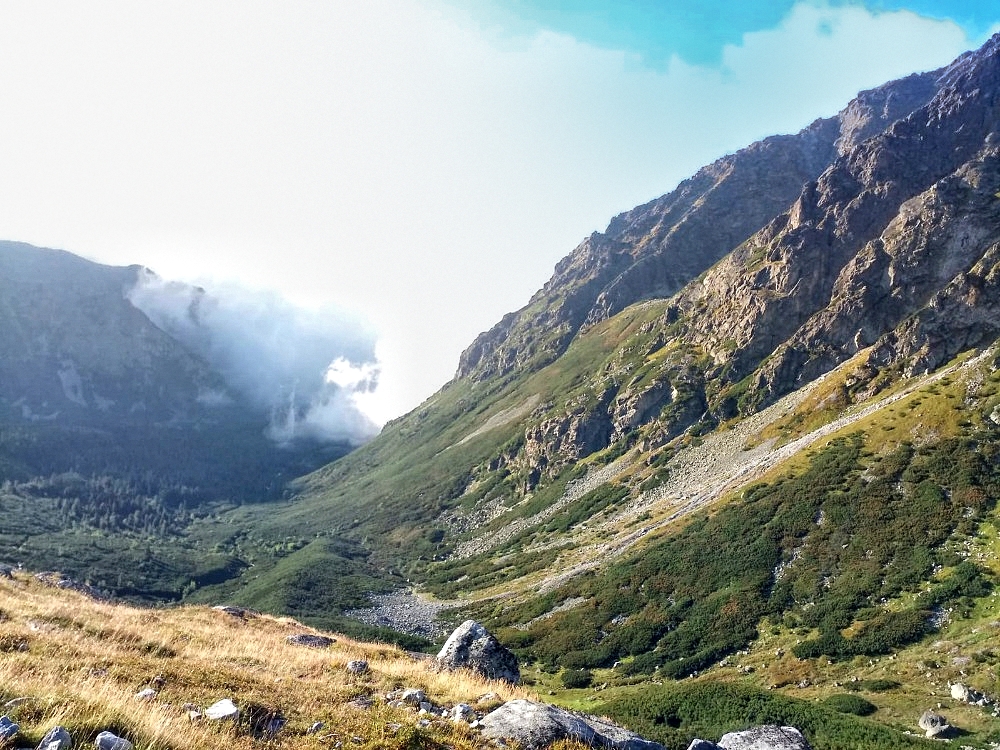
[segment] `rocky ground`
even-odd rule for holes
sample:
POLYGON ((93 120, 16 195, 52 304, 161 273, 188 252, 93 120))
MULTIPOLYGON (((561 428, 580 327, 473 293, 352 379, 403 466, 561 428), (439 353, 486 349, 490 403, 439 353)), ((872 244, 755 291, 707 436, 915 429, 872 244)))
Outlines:
POLYGON ((433 640, 439 640, 450 631, 449 625, 439 620, 439 615, 455 607, 459 603, 433 601, 419 596, 411 590, 400 590, 387 594, 371 596, 372 607, 347 611, 345 615, 369 625, 391 628, 400 632, 423 637, 433 640))

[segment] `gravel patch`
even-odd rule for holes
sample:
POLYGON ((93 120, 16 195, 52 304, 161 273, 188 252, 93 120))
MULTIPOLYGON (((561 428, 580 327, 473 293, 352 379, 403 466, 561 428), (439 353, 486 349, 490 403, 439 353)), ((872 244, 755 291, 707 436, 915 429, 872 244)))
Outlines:
POLYGON ((353 610, 343 613, 348 617, 369 625, 390 628, 397 631, 434 640, 440 639, 451 632, 451 626, 438 620, 438 614, 458 606, 459 603, 431 601, 419 597, 412 590, 400 590, 390 593, 370 596, 372 607, 353 610))

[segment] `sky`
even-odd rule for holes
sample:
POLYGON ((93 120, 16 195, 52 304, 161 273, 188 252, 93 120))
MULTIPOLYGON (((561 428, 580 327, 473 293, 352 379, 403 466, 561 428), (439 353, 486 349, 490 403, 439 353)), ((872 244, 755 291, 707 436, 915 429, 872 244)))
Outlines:
POLYGON ((849 2, 714 0, 283 0, 179 0, 171 2, 4 0, 0 13, 0 238, 65 249, 104 263, 148 266, 163 281, 196 282, 228 304, 222 336, 259 334, 272 340, 241 360, 248 369, 305 341, 330 340, 331 387, 343 390, 336 411, 371 428, 416 406, 452 377, 461 351, 506 312, 519 308, 549 277, 556 262, 614 215, 665 193, 701 166, 767 135, 795 131, 842 108, 856 92, 915 71, 940 67, 1000 29, 1000 12, 991 1, 875 0, 849 2), (356 325, 347 345, 314 334, 319 325, 337 331, 356 325))

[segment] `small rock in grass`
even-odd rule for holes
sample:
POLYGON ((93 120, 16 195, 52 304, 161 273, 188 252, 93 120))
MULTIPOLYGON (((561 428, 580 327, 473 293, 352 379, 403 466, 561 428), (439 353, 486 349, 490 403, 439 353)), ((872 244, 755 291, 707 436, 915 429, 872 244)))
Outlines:
POLYGON ((221 699, 204 711, 205 715, 208 719, 217 720, 236 719, 239 715, 239 708, 229 699, 221 699))
POLYGON ((156 690, 152 688, 145 688, 139 692, 135 695, 135 699, 141 701, 151 701, 156 698, 157 694, 156 690))
POLYGON ((423 690, 410 688, 411 689, 405 689, 398 698, 404 702, 414 706, 418 706, 422 703, 426 702, 426 696, 423 690))
POLYGON ((352 660, 347 663, 346 667, 347 671, 353 674, 358 675, 366 673, 369 669, 369 663, 364 660, 352 660))
POLYGON ((469 723, 476 719, 476 715, 472 707, 465 703, 459 703, 452 708, 451 717, 454 722, 464 722, 469 723))
POLYGON ((133 750, 133 743, 108 731, 104 731, 97 735, 95 742, 95 746, 100 750, 133 750))
POLYGON ((307 734, 313 734, 317 733, 322 730, 325 726, 323 722, 314 722, 307 731, 307 734))
POLYGON ((0 741, 6 741, 16 736, 19 730, 19 725, 14 722, 7 716, 2 716, 0 719, 0 741))
POLYGON ((219 605, 212 608, 212 609, 240 619, 247 619, 259 616, 260 613, 255 610, 242 607, 227 605, 219 605))
POLYGON ((303 633, 290 636, 285 640, 291 644, 304 646, 312 648, 326 648, 336 643, 335 639, 324 636, 303 633))

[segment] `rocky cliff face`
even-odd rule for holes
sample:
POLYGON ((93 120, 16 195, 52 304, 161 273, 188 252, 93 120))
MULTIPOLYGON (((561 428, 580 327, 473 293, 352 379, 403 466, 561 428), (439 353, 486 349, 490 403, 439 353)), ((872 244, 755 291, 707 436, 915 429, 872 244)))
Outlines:
POLYGON ((697 425, 703 430, 738 413, 749 413, 870 347, 869 375, 897 361, 904 372, 927 371, 970 347, 992 341, 1000 333, 994 288, 1000 228, 1000 136, 996 134, 1000 89, 1000 41, 999 37, 941 70, 912 76, 862 93, 834 118, 819 120, 796 135, 770 138, 707 166, 668 195, 614 218, 605 233, 595 233, 557 265, 555 276, 521 309, 481 336, 463 355, 458 375, 475 381, 531 371, 559 358, 578 335, 643 300, 665 300, 665 312, 626 340, 611 360, 593 364, 587 383, 526 428, 523 461, 530 486, 574 461, 637 434, 647 424, 642 438, 660 444, 697 425))
POLYGON ((982 292, 971 302, 976 285, 985 292, 985 277, 992 268, 992 248, 1000 238, 996 192, 998 92, 1000 88, 1000 40, 995 39, 976 54, 965 56, 940 74, 937 94, 925 105, 840 156, 816 181, 806 184, 792 206, 679 296, 678 305, 688 324, 687 336, 710 353, 716 363, 728 365, 731 381, 749 375, 767 358, 755 385, 768 394, 782 393, 815 377, 864 347, 875 345, 884 361, 887 350, 908 358, 926 349, 910 367, 932 368, 969 345, 970 335, 953 336, 939 311, 947 303, 957 330, 975 316, 978 342, 990 339, 996 326, 987 322, 989 304, 982 292), (977 307, 976 312, 959 312, 959 307, 977 307))

